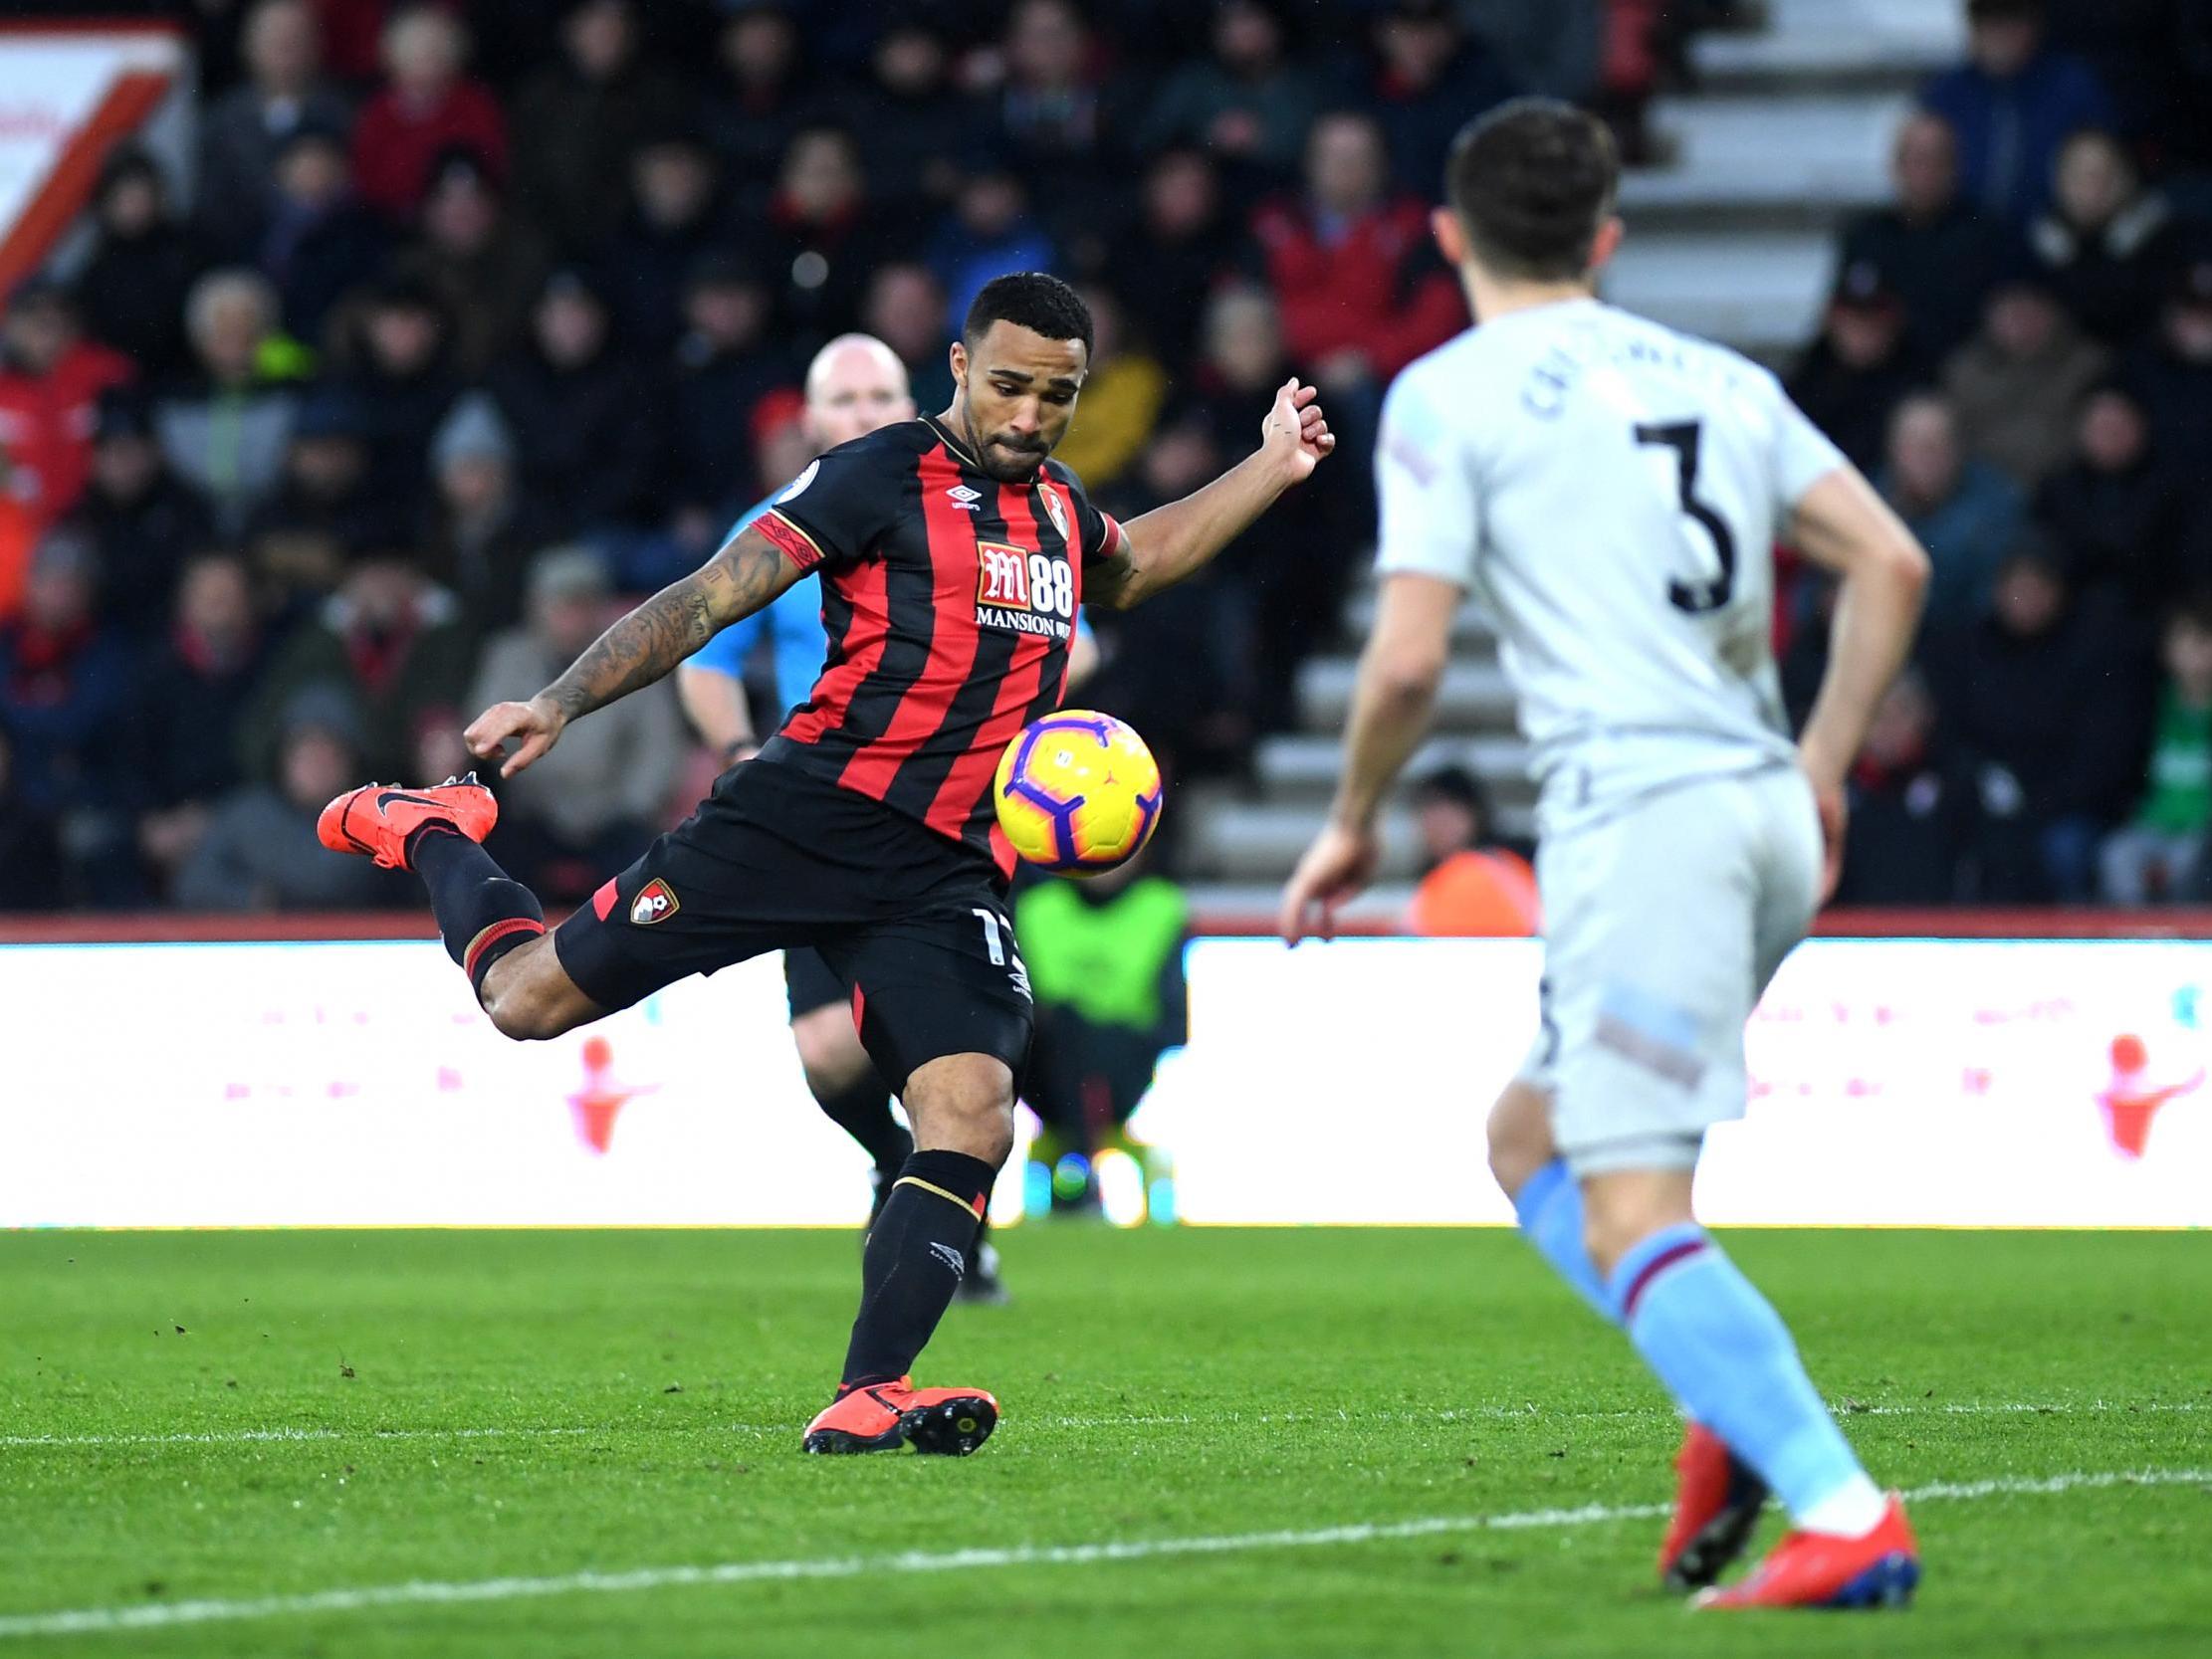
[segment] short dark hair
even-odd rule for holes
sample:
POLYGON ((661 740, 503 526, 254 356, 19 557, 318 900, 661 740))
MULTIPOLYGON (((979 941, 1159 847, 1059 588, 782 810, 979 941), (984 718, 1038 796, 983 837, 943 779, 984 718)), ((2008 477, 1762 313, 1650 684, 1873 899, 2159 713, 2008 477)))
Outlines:
POLYGON ((1597 233, 1614 202, 1621 172, 1618 151, 1609 129, 1595 117, 1561 101, 1524 97, 1506 103, 1463 129, 1452 147, 1446 170, 1447 196, 1481 265, 1501 276, 1531 280, 1568 280, 1586 273, 1597 233))
POLYGON ((1051 339, 1080 339, 1088 357, 1093 345, 1093 322, 1087 305, 1070 285, 1047 273, 1033 271, 1005 274, 985 284, 966 313, 961 334, 971 350, 995 322, 1002 319, 1051 339))

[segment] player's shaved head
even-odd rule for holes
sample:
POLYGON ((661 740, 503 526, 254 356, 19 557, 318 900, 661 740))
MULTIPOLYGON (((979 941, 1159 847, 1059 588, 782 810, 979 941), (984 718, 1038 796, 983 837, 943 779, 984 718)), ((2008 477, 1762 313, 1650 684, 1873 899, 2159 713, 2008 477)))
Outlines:
POLYGON ((1448 200, 1475 261, 1497 278, 1534 282, 1574 281, 1590 271, 1598 238, 1612 211, 1621 172, 1617 147, 1605 123, 1573 105, 1551 99, 1521 98, 1505 104, 1469 125, 1455 140, 1445 172, 1448 200))
POLYGON ((809 435, 820 448, 832 448, 916 414, 907 371, 897 354, 882 340, 866 333, 849 333, 830 340, 813 357, 806 374, 804 419, 809 435))

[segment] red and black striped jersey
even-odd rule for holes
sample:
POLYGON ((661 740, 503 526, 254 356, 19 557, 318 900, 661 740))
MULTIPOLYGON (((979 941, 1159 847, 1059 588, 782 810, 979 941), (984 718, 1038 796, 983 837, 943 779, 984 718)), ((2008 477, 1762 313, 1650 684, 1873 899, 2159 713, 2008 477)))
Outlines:
POLYGON ((880 801, 988 854, 1007 873, 1014 859, 995 823, 991 787, 1003 749, 1027 723, 1059 707, 1085 567, 1116 555, 1123 541, 1119 523, 1093 506, 1069 469, 1048 460, 1029 484, 1001 484, 978 466, 964 441, 927 416, 886 428, 820 455, 754 523, 801 568, 819 571, 828 648, 824 668, 807 702, 793 710, 761 758, 795 765, 880 801))

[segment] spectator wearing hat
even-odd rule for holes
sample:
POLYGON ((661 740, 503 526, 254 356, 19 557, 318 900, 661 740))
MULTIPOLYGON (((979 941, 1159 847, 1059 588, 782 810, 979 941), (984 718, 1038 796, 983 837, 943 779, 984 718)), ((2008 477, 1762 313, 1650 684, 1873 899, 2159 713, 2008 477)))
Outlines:
POLYGON ((557 53, 553 61, 524 81, 511 103, 516 162, 515 189, 564 258, 594 257, 618 226, 625 196, 633 192, 634 155, 687 102, 680 84, 641 53, 637 11, 631 0, 562 0, 558 6, 557 53))
POLYGON ((346 99, 324 79, 321 31, 316 8, 306 0, 258 0, 246 22, 243 39, 247 79, 212 103, 200 115, 197 182, 200 224, 220 256, 232 260, 254 258, 276 205, 278 160, 288 140, 305 127, 342 134, 350 128, 352 113, 346 99))
POLYGON ((235 553, 209 551, 185 563, 167 617, 167 635, 139 681, 128 726, 137 778, 147 808, 138 823, 137 849, 165 887, 199 842, 212 804, 241 781, 235 730, 253 702, 267 660, 268 636, 256 606, 248 567, 235 553))
POLYGON ((296 339, 320 341, 326 320, 341 296, 380 266, 389 240, 381 219, 355 195, 343 130, 310 122, 293 129, 278 152, 273 199, 256 253, 256 264, 278 290, 282 324, 296 339))
POLYGON ((2200 480, 2212 477, 2212 258, 2200 254, 2181 265, 2174 274, 2151 337, 2139 343, 2125 359, 2119 375, 2148 413, 2155 445, 2184 477, 2200 480))
POLYGON ((1788 382, 1789 395, 1858 468, 1871 475, 1879 470, 1891 415, 1905 396, 1932 379, 1932 366, 1912 344, 1902 301, 1874 263, 1862 260, 1844 268, 1831 298, 1820 334, 1788 382))
POLYGON ((2179 232, 2164 194, 2144 187, 2131 157, 2111 133, 2088 128, 2069 137, 2059 153, 2053 204, 2032 226, 2027 245, 2071 316, 2094 338, 2112 348, 2124 347, 2146 330, 2180 254, 2179 232))
POLYGON ((1947 121, 1958 136, 1961 192, 1968 201, 2012 226, 2025 228, 2043 211, 2050 197, 2055 160, 2068 135, 2085 127, 2110 129, 2116 114, 2093 72, 2078 59, 2047 45, 2045 0, 1967 0, 1969 62, 1936 76, 1922 91, 1921 104, 1947 121))
POLYGON ((368 490, 402 511, 421 498, 427 484, 427 454, 431 439, 461 392, 462 384, 454 359, 451 321, 434 287, 418 279, 395 274, 373 287, 354 311, 343 342, 345 371, 338 380, 361 416, 361 434, 368 449, 368 490))
POLYGON ((356 716, 341 693, 317 686, 301 692, 283 711, 274 779, 240 785, 215 804, 198 843, 177 874, 171 899, 180 909, 207 912, 338 911, 396 905, 411 898, 404 883, 365 860, 337 857, 322 846, 315 827, 322 807, 360 774, 360 735, 356 716))
POLYGON ((454 595, 430 581, 417 566, 398 558, 374 557, 355 562, 336 591, 318 605, 281 645, 238 732, 241 762, 250 778, 274 778, 286 712, 295 697, 311 686, 332 686, 345 697, 359 725, 362 769, 371 777, 410 776, 419 734, 430 726, 459 730, 472 654, 472 637, 454 595))
POLYGON ((1395 186, 1427 200, 1439 193, 1450 146, 1463 125, 1522 91, 1516 76, 1482 38, 1467 31, 1452 0, 1390 0, 1370 29, 1375 58, 1344 89, 1348 99, 1373 112, 1383 129, 1395 186))
POLYGON ((2107 352, 2085 336, 2058 302, 2047 275, 2032 266, 2004 279, 1991 294, 1980 332, 1944 363, 1940 382, 1957 410, 1959 431, 1969 453, 1998 467, 2031 492, 2066 456, 2076 405, 2108 368, 2107 352))
POLYGON ((401 544, 406 526, 404 498, 376 488, 372 477, 366 406, 342 385, 319 386, 303 400, 290 434, 283 478, 277 491, 250 518, 244 534, 249 542, 286 535, 328 538, 347 558, 401 544))
POLYGON ((2104 834, 2125 817, 2140 787, 2153 715, 2152 682, 2115 605, 2071 589, 2056 551, 2032 533, 2007 554, 1998 572, 1988 613, 1965 634, 1957 651, 1933 663, 1944 676, 1940 696, 1976 781, 1980 824, 1976 854, 1980 885, 1976 897, 1986 903, 2083 903, 2094 897, 2097 850, 2104 834))
POLYGON ((468 148, 494 170, 504 169, 508 155, 505 121, 498 103, 486 88, 463 75, 470 43, 462 23, 449 12, 430 4, 414 4, 398 12, 384 28, 381 49, 388 82, 363 109, 354 130, 354 173, 362 197, 396 226, 410 222, 418 210, 438 159, 452 147, 468 148))
POLYGON ((1217 0, 1212 9, 1209 57, 1187 62, 1171 74, 1154 100, 1138 131, 1138 147, 1149 150, 1180 144, 1204 149, 1236 174, 1241 188, 1261 188, 1292 173, 1323 100, 1317 80, 1292 56, 1279 9, 1263 0, 1217 0))
POLYGON ((172 389, 156 403, 156 429, 167 464, 209 507, 219 535, 237 534, 252 512, 278 485, 297 404, 296 382, 304 375, 306 356, 278 328, 276 292, 258 272, 229 268, 208 273, 194 284, 186 305, 187 330, 199 368, 197 379, 172 389))
POLYGON ((606 303, 582 273, 562 270, 550 279, 535 308, 529 340, 488 374, 486 385, 516 445, 519 487, 543 518, 550 533, 567 535, 646 517, 646 498, 661 456, 660 424, 649 384, 637 361, 612 349, 606 303))
POLYGON ((451 324, 453 365, 462 376, 474 379, 521 339, 534 302, 553 266, 546 240, 514 214, 496 177, 469 150, 453 149, 439 159, 418 223, 416 240, 396 256, 390 266, 394 277, 424 285, 434 293, 451 324))
POLYGON ((671 128, 649 136, 631 153, 626 180, 629 208, 609 245, 603 267, 617 334, 626 350, 658 358, 671 350, 684 326, 683 304, 687 274, 695 263, 718 248, 727 236, 713 151, 689 133, 671 128))
POLYGON ((700 256, 687 272, 681 313, 685 330, 675 346, 671 392, 670 493, 678 512, 701 511, 726 522, 732 513, 749 501, 753 448, 750 436, 754 411, 771 391, 795 384, 802 371, 771 338, 772 305, 765 273, 739 251, 721 251, 700 256))
POLYGON ((9 488, 38 523, 51 523, 67 514, 81 497, 88 477, 95 412, 102 393, 130 381, 135 371, 122 355, 83 336, 76 306, 66 290, 48 278, 32 278, 17 287, 0 321, 0 447, 9 457, 9 488))
POLYGON ((2044 482, 2035 499, 2035 518, 2053 536, 2072 582, 2084 590, 2115 593, 2147 627, 2183 592, 2182 548, 2194 505, 2193 492, 2164 462, 2154 446, 2146 413, 2124 385, 2108 382, 2094 388, 2082 402, 2075 421, 2071 459, 2044 482))
POLYGON ((53 821, 92 902, 105 905, 128 903, 138 896, 126 808, 132 789, 124 746, 116 741, 128 704, 134 670, 128 648, 100 618, 98 553, 83 532, 64 524, 45 531, 33 555, 19 616, 0 630, 0 729, 7 733, 22 799, 29 808, 53 821))
POLYGON ((1885 448, 1885 464, 1877 479, 1881 494, 1928 551, 1932 569, 1925 609, 1925 628, 1931 637, 1949 636, 1970 626, 1985 608, 1998 565, 2019 536, 2026 515, 2021 491, 2003 472, 1965 453, 1954 407, 1938 393, 1907 395, 1891 416, 1885 448))
POLYGON ((1898 126, 1891 150, 1892 203, 1868 213, 1848 224, 1841 241, 1841 268, 1871 266, 1899 297, 1917 349, 1937 361, 1965 342, 1978 327, 1985 302, 2011 254, 2012 236, 2001 220, 1959 197, 1957 137, 1946 119, 1922 108, 1907 114, 1898 126))
MULTIPOLYGON (((494 853, 516 878, 553 901, 580 903, 611 874, 638 855, 662 825, 665 807, 684 755, 683 729, 670 686, 662 683, 633 694, 603 711, 607 721, 580 724, 570 735, 584 738, 571 753, 565 741, 505 788, 494 853)), ((599 555, 578 545, 546 550, 531 565, 525 624, 489 641, 470 696, 471 708, 530 697, 557 676, 596 638, 610 619, 611 581, 599 555)))
POLYGON ((184 323, 185 299, 192 282, 205 265, 202 239, 175 212, 164 173, 144 150, 125 145, 110 154, 91 208, 95 232, 91 255, 76 277, 74 290, 88 333, 132 361, 145 381, 158 385, 185 369, 188 354, 184 323))
POLYGON ((151 406, 130 390, 104 395, 96 416, 89 483, 73 518, 93 541, 107 588, 105 608, 111 621, 135 641, 157 639, 167 619, 170 595, 188 556, 213 543, 213 524, 204 503, 171 473, 156 438, 151 406))
POLYGON ((516 484, 514 443, 494 401, 480 392, 461 397, 438 429, 429 453, 433 492, 416 538, 427 574, 456 594, 473 633, 480 635, 515 624, 521 613, 524 578, 531 552, 540 544, 530 511, 516 484))
POLYGON ((1522 854, 1494 842, 1493 819, 1486 793, 1475 776, 1462 766, 1445 764, 1417 781, 1411 793, 1424 870, 1405 919, 1408 932, 1425 936, 1530 936, 1541 930, 1541 912, 1534 872, 1522 854))
POLYGON ((842 98, 836 107, 862 145, 865 173, 879 195, 909 217, 933 213, 950 201, 962 177, 959 162, 984 114, 954 80, 952 58, 944 35, 927 17, 907 15, 888 23, 872 48, 866 85, 842 98))

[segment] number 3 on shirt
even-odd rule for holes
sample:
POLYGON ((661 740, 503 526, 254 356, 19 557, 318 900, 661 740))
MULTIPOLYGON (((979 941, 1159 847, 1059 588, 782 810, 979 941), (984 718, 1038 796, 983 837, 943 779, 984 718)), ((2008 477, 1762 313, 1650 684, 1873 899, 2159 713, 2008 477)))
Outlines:
POLYGON ((1718 576, 1697 582, 1668 581, 1668 599, 1677 609, 1695 615, 1725 608, 1733 594, 1737 550, 1731 530, 1717 513, 1694 497, 1702 430, 1697 421, 1667 423, 1639 424, 1634 430, 1637 444, 1668 447, 1676 453, 1679 502, 1682 513, 1703 527, 1712 540, 1718 563, 1718 576))

